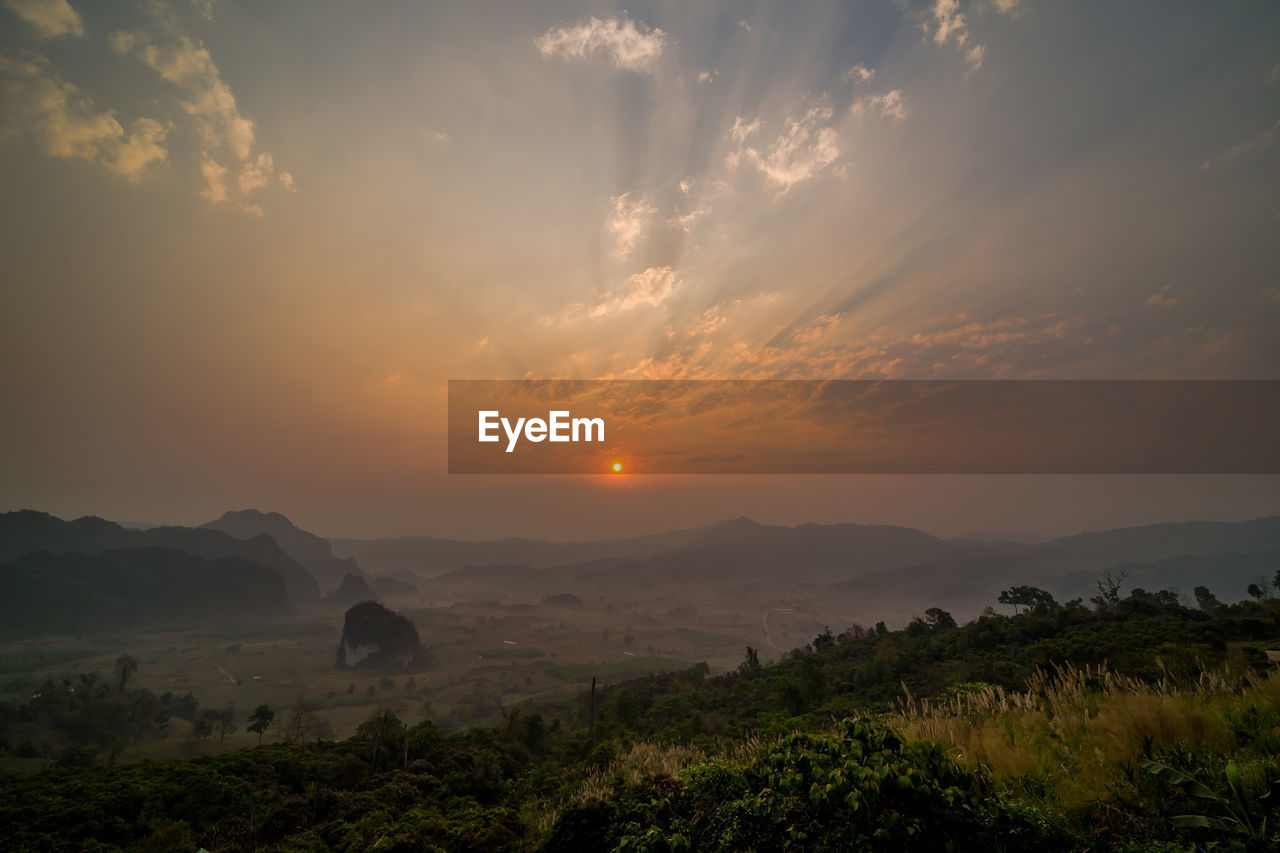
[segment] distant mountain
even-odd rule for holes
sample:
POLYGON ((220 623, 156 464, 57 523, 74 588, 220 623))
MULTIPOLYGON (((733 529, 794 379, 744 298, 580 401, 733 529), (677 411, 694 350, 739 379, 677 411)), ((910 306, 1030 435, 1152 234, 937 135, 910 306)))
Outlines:
POLYGON ((1166 523, 1078 534, 1053 540, 1037 547, 1045 554, 1073 561, 1116 563, 1126 561, 1147 561, 1185 554, 1233 554, 1252 553, 1280 547, 1280 515, 1236 523, 1218 522, 1196 522, 1166 523))
POLYGON ((828 582, 864 572, 903 567, 964 552, 967 546, 951 544, 913 528, 879 525, 841 524, 828 525, 804 524, 794 527, 757 525, 737 528, 734 539, 708 544, 680 548, 645 557, 598 560, 560 568, 580 580, 624 573, 634 580, 729 581, 758 578, 782 578, 828 582))
POLYGON ((362 576, 350 574, 345 576, 339 586, 325 595, 322 599, 323 604, 349 606, 359 602, 374 600, 377 596, 375 592, 368 584, 362 576))
POLYGON ((237 558, 266 566, 280 573, 291 605, 314 603, 319 599, 320 591, 316 581, 308 571, 280 547, 273 538, 265 534, 246 539, 239 539, 219 530, 181 527, 159 527, 142 530, 131 530, 100 518, 87 516, 69 522, 42 512, 24 510, 0 514, 0 562, 8 562, 35 551, 47 551, 55 555, 73 552, 93 554, 110 550, 156 548, 184 551, 207 560, 237 558))
MULTIPOLYGON (((1144 589, 1150 592, 1171 588, 1179 591, 1188 602, 1193 604, 1192 592, 1196 586, 1207 586, 1221 601, 1232 602, 1246 598, 1248 585, 1260 579, 1270 585, 1280 568, 1280 549, 1241 554, 1183 555, 1145 563, 1124 563, 1108 567, 1113 576, 1126 575, 1122 590, 1144 589)), ((1087 600, 1097 593, 1098 571, 1082 571, 1044 580, 1042 586, 1061 601, 1079 597, 1087 600)))
MULTIPOLYGON (((438 582, 479 582, 500 584, 532 578, 543 578, 551 576, 551 570, 526 564, 469 565, 439 575, 431 580, 438 582)), ((576 568, 570 565, 569 569, 576 568)))
POLYGON ((371 578, 369 584, 379 597, 387 598, 415 596, 420 592, 415 584, 395 576, 387 575, 379 575, 371 578))
MULTIPOLYGON (((1155 525, 1075 535, 1035 544, 1008 541, 942 540, 911 528, 855 524, 780 526, 762 525, 742 519, 663 537, 583 543, 524 542, 528 557, 548 557, 557 547, 569 551, 642 549, 673 540, 694 543, 656 553, 544 565, 530 559, 515 563, 471 564, 435 575, 423 588, 446 587, 455 595, 474 595, 486 589, 501 589, 518 596, 541 595, 585 586, 623 588, 629 585, 706 584, 708 588, 759 581, 817 585, 831 591, 830 602, 860 618, 905 619, 933 605, 951 609, 960 617, 975 615, 982 607, 995 604, 1001 590, 1016 584, 1038 585, 1067 598, 1091 595, 1100 570, 1130 563, 1128 589, 1139 586, 1152 590, 1175 586, 1188 593, 1196 585, 1205 584, 1225 598, 1238 599, 1269 558, 1264 553, 1280 549, 1280 517, 1240 523, 1203 522, 1155 525), (1234 561, 1229 555, 1263 555, 1234 561), (1204 558, 1197 561, 1173 561, 1184 556, 1204 558)), ((504 540, 502 554, 520 550, 516 540, 504 540)))
MULTIPOLYGON (((469 566, 496 565, 525 565, 541 568, 629 558, 646 558, 674 551, 730 543, 785 541, 798 543, 809 538, 816 543, 827 536, 830 544, 856 530, 904 531, 898 540, 904 544, 908 539, 917 544, 940 541, 919 531, 898 527, 878 527, 871 525, 802 525, 797 528, 760 524, 743 516, 697 528, 619 539, 566 542, 512 538, 490 541, 471 541, 421 537, 368 540, 336 539, 332 541, 337 552, 354 556, 365 569, 381 574, 408 571, 432 577, 469 566)), ((913 552, 922 560, 924 552, 913 552)))
POLYGON ((89 633, 162 625, 178 625, 187 620, 206 621, 231 617, 281 615, 288 609, 284 582, 278 570, 236 556, 207 560, 184 551, 152 547, 94 553, 70 552, 56 555, 47 551, 33 552, 0 566, 0 638, 89 633))
MULTIPOLYGON (((1135 579, 1125 583, 1128 589, 1138 586, 1152 591, 1171 586, 1206 585, 1218 593, 1222 580, 1215 567, 1230 566, 1232 571, 1253 562, 1228 559, 1233 555, 1255 555, 1280 549, 1280 516, 1237 523, 1203 522, 1160 524, 1075 535, 1036 545, 1001 543, 974 547, 958 554, 898 569, 860 575, 835 585, 834 589, 861 602, 866 611, 900 615, 932 605, 955 609, 958 617, 994 603, 1001 590, 1015 584, 1039 585, 1053 592, 1082 589, 1093 595, 1092 583, 1102 571, 1127 563, 1132 576, 1141 565, 1141 582, 1135 579), (1204 559, 1178 563, 1172 558, 1199 557, 1204 559)), ((1244 596, 1244 586, 1220 593, 1234 600, 1244 596)))
POLYGON ((361 570, 354 559, 336 557, 329 541, 296 527, 284 515, 274 512, 264 513, 254 509, 228 511, 215 521, 204 524, 204 528, 222 531, 238 539, 250 539, 259 535, 268 535, 290 556, 309 571, 323 589, 336 587, 347 574, 361 575, 361 570))

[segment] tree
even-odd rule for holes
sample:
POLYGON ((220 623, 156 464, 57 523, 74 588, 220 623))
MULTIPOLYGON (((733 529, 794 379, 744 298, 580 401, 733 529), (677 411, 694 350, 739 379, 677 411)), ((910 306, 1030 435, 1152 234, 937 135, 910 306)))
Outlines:
POLYGON ((219 712, 211 709, 205 709, 192 723, 192 736, 201 740, 207 739, 214 731, 216 717, 219 712))
POLYGON ((744 672, 753 672, 760 669, 760 663, 758 650, 752 647, 748 646, 745 652, 745 660, 740 666, 740 670, 744 672))
POLYGON ((236 729, 234 722, 234 709, 230 704, 222 710, 210 709, 204 710, 193 724, 193 733, 201 739, 206 739, 216 731, 218 732, 220 741, 224 741, 226 733, 233 733, 236 729))
POLYGON ((1017 615, 1019 607, 1024 607, 1029 611, 1043 612, 1056 609, 1060 606, 1048 591, 1036 587, 1023 585, 1012 587, 1001 592, 998 598, 999 603, 1013 606, 1017 615))
POLYGON ((117 688, 117 692, 121 693, 125 690, 128 680, 137 671, 139 663, 138 659, 130 655, 121 655, 116 661, 114 667, 117 688))
POLYGON ((1255 582, 1250 584, 1247 588, 1247 593, 1257 601, 1262 601, 1270 597, 1270 586, 1264 578, 1260 577, 1255 582))
POLYGON ((1212 614, 1219 612, 1224 606, 1208 588, 1204 586, 1196 586, 1193 593, 1198 605, 1202 611, 1212 614))
POLYGON ((249 724, 246 729, 249 732, 258 734, 258 745, 261 745, 263 735, 273 722, 275 714, 274 710, 265 704, 261 704, 248 716, 249 724))
POLYGON ((325 721, 319 718, 314 708, 300 698, 283 728, 282 739, 289 743, 305 743, 309 739, 321 740, 328 737, 332 730, 330 725, 325 721))
POLYGON ((395 737, 400 735, 406 731, 405 726, 394 710, 388 707, 383 707, 374 712, 367 720, 358 727, 356 737, 372 741, 372 750, 371 773, 376 773, 378 753, 381 744, 388 743, 395 737))
POLYGON ((858 623, 853 623, 844 631, 837 636, 837 642, 840 644, 846 644, 855 640, 868 636, 872 633, 858 623))
POLYGON ((1119 590, 1124 581, 1129 575, 1123 570, 1114 575, 1109 571, 1104 572, 1101 578, 1095 583, 1100 594, 1092 599, 1099 609, 1117 605, 1119 601, 1119 590))
POLYGON ((947 611, 937 607, 930 607, 925 612, 925 623, 935 630, 943 630, 957 628, 957 623, 953 616, 947 611))
POLYGON ((824 626, 824 631, 815 637, 812 645, 815 650, 820 652, 835 646, 835 639, 829 626, 824 626))

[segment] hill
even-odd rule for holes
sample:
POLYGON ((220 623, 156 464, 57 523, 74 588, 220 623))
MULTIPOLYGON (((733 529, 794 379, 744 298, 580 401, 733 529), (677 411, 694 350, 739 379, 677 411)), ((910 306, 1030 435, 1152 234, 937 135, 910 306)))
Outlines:
POLYGON ((263 534, 270 536, 282 550, 308 570, 323 590, 338 586, 347 574, 363 574, 354 559, 335 557, 331 542, 295 526, 284 515, 274 512, 264 513, 255 509, 226 512, 218 519, 201 526, 206 529, 220 530, 238 539, 248 540, 263 534))
POLYGON ((6 593, 0 600, 0 637, 9 638, 62 634, 96 633, 109 630, 180 624, 186 620, 208 620, 247 615, 275 616, 286 612, 287 600, 284 582, 277 570, 236 556, 207 560, 183 551, 155 547, 125 550, 110 550, 94 554, 75 552, 56 555, 46 551, 33 552, 0 566, 0 586, 6 593))
POLYGON ((162 548, 185 552, 209 560, 236 558, 274 569, 282 577, 290 604, 309 604, 319 600, 320 591, 314 577, 278 545, 273 538, 264 534, 241 540, 219 530, 178 527, 156 527, 143 530, 131 530, 100 518, 87 516, 69 522, 42 512, 25 510, 0 514, 0 562, 8 562, 33 552, 46 551, 56 555, 74 552, 93 554, 111 550, 133 550, 151 548, 162 548))
POLYGON ((352 539, 330 539, 337 552, 353 556, 363 567, 380 574, 408 571, 432 576, 470 565, 525 564, 536 567, 546 567, 613 558, 648 556, 677 549, 733 541, 771 527, 742 517, 696 528, 628 538, 563 542, 523 538, 509 538, 485 541, 456 540, 425 536, 415 536, 366 540, 352 539))
POLYGON ((358 602, 373 600, 377 597, 375 592, 361 575, 348 574, 344 577, 338 587, 326 594, 322 599, 322 603, 329 605, 349 606, 358 602))
MULTIPOLYGON (((890 618, 904 618, 927 603, 955 610, 958 615, 968 616, 994 601, 1001 589, 1017 584, 1041 585, 1067 597, 1093 595, 1093 583, 1102 571, 1125 569, 1130 576, 1125 588, 1162 589, 1173 586, 1187 593, 1194 585, 1205 585, 1228 600, 1243 598, 1248 581, 1237 584, 1238 567, 1246 564, 1231 555, 1261 554, 1280 549, 1280 518, 1273 517, 1238 523, 1210 522, 1153 525, 1075 535, 1032 546, 1009 543, 976 546, 940 559, 896 569, 888 569, 860 575, 834 585, 833 590, 863 602, 866 609, 890 618), (1176 557, 1199 557, 1195 564, 1170 562, 1176 557)), ((1251 566, 1243 571, 1257 574, 1251 566)))

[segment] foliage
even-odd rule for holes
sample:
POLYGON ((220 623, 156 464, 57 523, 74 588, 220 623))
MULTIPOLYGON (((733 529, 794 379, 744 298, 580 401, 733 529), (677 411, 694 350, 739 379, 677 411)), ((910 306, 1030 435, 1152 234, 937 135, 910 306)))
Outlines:
MULTIPOLYGON (((193 696, 156 695, 131 686, 129 661, 110 678, 46 683, 21 703, 0 703, 0 745, 47 768, 0 784, 0 825, 14 850, 585 850, 1098 850, 1275 849, 1280 743, 1280 676, 1247 670, 1227 650, 1280 637, 1280 602, 1269 598, 1205 611, 1183 608, 1172 595, 1140 591, 1111 601, 1104 586, 1099 607, 1035 605, 1012 618, 989 613, 961 627, 943 610, 931 610, 903 630, 829 630, 775 663, 762 663, 753 648, 736 671, 713 677, 705 666, 641 677, 600 691, 595 741, 587 733, 581 703, 507 708, 502 726, 449 733, 426 721, 408 727, 391 705, 372 715, 351 739, 334 743, 324 722, 304 700, 280 711, 280 742, 215 757, 111 766, 125 744, 162 736, 171 717, 190 720, 195 738, 235 728, 234 709, 201 709, 193 696), (5 747, 2 740, 11 725, 49 735, 5 747)), ((277 716, 263 705, 247 717, 249 731, 262 734, 277 716)))

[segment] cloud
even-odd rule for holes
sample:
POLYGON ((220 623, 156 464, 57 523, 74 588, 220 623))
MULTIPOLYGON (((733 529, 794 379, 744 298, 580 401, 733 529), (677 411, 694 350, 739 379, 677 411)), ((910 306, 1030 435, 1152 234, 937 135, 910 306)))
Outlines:
POLYGON ((631 253, 650 218, 656 213, 656 209, 646 203, 643 198, 633 198, 632 193, 627 192, 610 199, 611 209, 606 225, 607 230, 614 237, 615 245, 612 253, 615 258, 621 259, 626 257, 631 253))
POLYGON ((712 71, 700 71, 697 77, 698 84, 710 84, 715 78, 719 76, 719 70, 714 70, 712 71))
POLYGON ((1145 303, 1149 307, 1170 308, 1177 304, 1182 297, 1170 294, 1171 285, 1166 284, 1148 298, 1145 303))
POLYGON ((261 153, 256 161, 245 164, 238 177, 238 188, 240 195, 244 196, 257 189, 267 185, 274 171, 274 159, 269 153, 261 153))
POLYGON ((796 331, 792 336, 792 342, 798 344, 810 343, 819 340, 825 336, 839 324, 843 316, 842 314, 834 314, 830 315, 821 315, 815 319, 813 323, 796 331))
POLYGON ((197 14, 205 20, 211 22, 213 21, 214 0, 190 0, 190 5, 197 14))
POLYGON ((140 117, 132 126, 132 133, 119 147, 112 168, 132 183, 138 183, 150 163, 166 161, 168 152, 165 143, 168 127, 153 119, 140 117))
POLYGON ((0 99, 5 117, 3 136, 26 135, 34 140, 48 156, 84 160, 98 164, 133 183, 140 181, 151 163, 166 161, 168 153, 164 143, 168 128, 155 119, 139 118, 133 123, 128 136, 112 110, 101 111, 74 85, 61 79, 47 58, 36 55, 0 56, 0 99))
POLYGON ((720 306, 714 306, 704 311, 686 334, 690 337, 703 336, 711 334, 723 327, 728 321, 728 317, 720 312, 720 306))
POLYGON ((711 212, 711 206, 708 204, 703 204, 679 213, 675 214, 667 220, 669 224, 679 228, 686 233, 690 232, 694 223, 699 219, 703 218, 711 212))
POLYGON ((213 203, 219 203, 229 200, 230 196, 226 180, 227 168, 214 160, 207 152, 202 152, 201 172, 206 182, 206 187, 201 191, 201 195, 213 203))
POLYGON ((758 131, 762 127, 762 122, 758 119, 749 123, 745 122, 741 116, 737 116, 735 120, 734 124, 730 130, 730 138, 736 141, 741 142, 758 131))
POLYGON ((971 72, 980 68, 985 54, 985 45, 972 43, 966 16, 959 10, 959 0, 934 0, 929 19, 923 26, 928 35, 932 26, 931 37, 936 44, 945 45, 954 41, 957 47, 964 50, 967 63, 971 72))
POLYGON ((576 303, 570 305, 558 314, 541 316, 537 322, 544 327, 553 327, 586 319, 599 320, 619 315, 643 306, 659 307, 682 289, 685 283, 670 266, 648 267, 643 271, 629 276, 593 304, 576 303))
POLYGON ((891 119, 900 121, 906 118, 906 110, 902 90, 892 90, 884 94, 864 97, 855 102, 852 106, 850 112, 855 115, 874 115, 881 119, 891 119))
MULTIPOLYGON (((200 170, 204 183, 199 195, 214 203, 232 202, 245 212, 260 216, 263 208, 247 197, 276 181, 289 192, 296 189, 292 174, 283 170, 277 173, 274 154, 257 150, 254 123, 240 112, 232 90, 222 77, 206 46, 188 36, 179 20, 167 6, 150 6, 154 26, 149 29, 113 32, 107 39, 118 54, 134 56, 177 90, 181 109, 194 123, 202 144, 200 170)), ((202 16, 211 17, 213 3, 193 0, 192 5, 202 16)))
POLYGON ((755 167, 764 175, 766 183, 779 189, 780 194, 786 193, 796 184, 812 177, 834 161, 840 154, 838 132, 828 124, 834 114, 830 107, 813 107, 802 116, 787 118, 782 134, 763 152, 744 143, 761 129, 760 120, 749 123, 738 117, 730 131, 730 137, 739 143, 738 150, 730 153, 725 165, 732 169, 744 163, 755 167))
POLYGON ((1201 168, 1205 170, 1225 164, 1242 156, 1264 150, 1273 144, 1280 129, 1280 119, 1273 125, 1247 140, 1234 146, 1217 158, 1204 161, 1201 168))
POLYGON ((869 68, 860 63, 854 66, 845 73, 845 79, 856 82, 868 82, 874 77, 876 72, 874 68, 869 68))
POLYGON ((682 283, 671 266, 649 267, 641 273, 633 274, 605 300, 594 307, 588 314, 593 318, 601 318, 628 311, 643 305, 655 307, 660 305, 681 289, 682 283))
POLYGON ((993 4, 997 11, 1008 16, 1015 17, 1019 15, 1024 11, 1023 4, 1023 0, 993 0, 993 4))
POLYGON ((753 27, 745 20, 739 20, 737 25, 747 32, 753 32, 753 27))
POLYGON ((591 19, 574 24, 550 29, 533 43, 544 57, 557 57, 567 60, 584 60, 589 57, 602 56, 617 68, 638 73, 651 73, 656 60, 662 53, 666 44, 666 35, 661 29, 651 28, 627 18, 591 19))
POLYGON ((158 41, 148 34, 136 32, 115 32, 109 38, 116 52, 135 55, 162 78, 175 86, 183 94, 182 108, 195 119, 204 144, 209 148, 229 147, 240 160, 250 159, 254 142, 253 122, 239 113, 234 95, 221 76, 208 51, 203 45, 183 35, 178 35, 158 41))
POLYGON ((65 0, 5 0, 5 6, 34 29, 41 38, 52 38, 68 35, 80 37, 86 35, 83 22, 78 12, 65 0))

